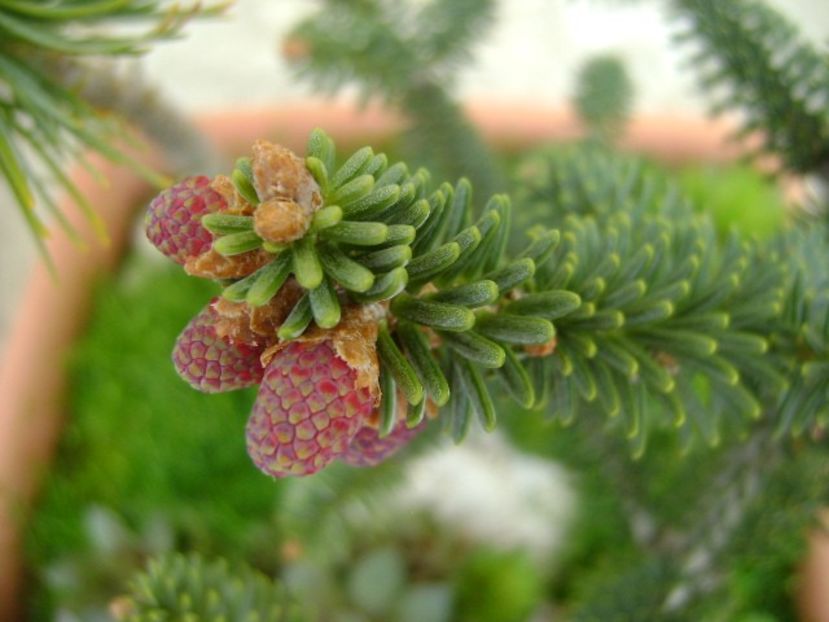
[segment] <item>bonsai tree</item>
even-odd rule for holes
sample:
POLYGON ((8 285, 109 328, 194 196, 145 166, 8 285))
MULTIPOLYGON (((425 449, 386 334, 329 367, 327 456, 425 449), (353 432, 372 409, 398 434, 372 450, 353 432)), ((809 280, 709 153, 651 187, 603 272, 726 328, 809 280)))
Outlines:
MULTIPOLYGON (((630 89, 622 68, 607 57, 584 70, 577 103, 593 139, 571 148, 528 154, 508 194, 499 167, 449 94, 450 71, 492 15, 489 2, 345 3, 332 0, 297 27, 285 49, 303 71, 328 88, 356 81, 367 95, 381 95, 410 119, 409 154, 431 168, 396 161, 368 146, 342 156, 324 129, 314 130, 302 155, 261 139, 224 175, 187 177, 161 192, 149 205, 145 224, 150 241, 189 274, 218 282, 222 291, 182 330, 172 356, 179 375, 197 390, 212 393, 259 386, 244 433, 253 464, 270 478, 308 477, 336 462, 371 469, 423 434, 440 427, 460 443, 475 424, 490 432, 500 423, 517 434, 533 412, 543 411, 574 442, 562 453, 604 479, 620 496, 629 527, 600 567, 581 560, 582 577, 567 590, 568 615, 575 620, 661 620, 738 619, 787 609, 767 588, 790 570, 804 550, 802 533, 825 502, 827 397, 829 390, 829 301, 823 268, 828 258, 825 219, 805 210, 776 235, 765 239, 720 230, 688 201, 667 174, 613 148, 629 109, 630 89), (768 568, 750 566, 765 547, 775 548, 768 568), (606 80, 608 102, 596 101, 606 80)), ((828 64, 781 16, 758 1, 673 0, 669 3, 714 68, 703 80, 730 93, 719 106, 745 110, 745 132, 760 130, 783 171, 826 176, 828 64)), ((134 583, 132 596, 117 602, 118 616, 141 621, 176 615, 293 619, 303 611, 280 587, 246 570, 228 587, 224 567, 176 558, 159 562, 134 583)))

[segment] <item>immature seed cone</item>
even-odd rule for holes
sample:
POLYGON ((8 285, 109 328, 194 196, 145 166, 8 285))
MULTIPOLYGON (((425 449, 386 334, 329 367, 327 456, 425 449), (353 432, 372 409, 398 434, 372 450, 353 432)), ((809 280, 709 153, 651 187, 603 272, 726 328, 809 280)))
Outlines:
POLYGON ((248 387, 260 383, 263 373, 263 368, 259 358, 264 348, 256 343, 248 343, 217 334, 217 326, 221 318, 216 312, 212 303, 195 316, 178 337, 173 352, 173 363, 178 374, 195 389, 207 393, 217 393, 248 387))
POLYGON ((352 466, 359 467, 375 466, 384 461, 408 444, 411 440, 425 428, 425 421, 413 428, 407 428, 405 420, 400 420, 390 434, 381 438, 376 428, 369 426, 362 427, 355 436, 348 448, 338 459, 343 462, 352 466))
POLYGON ((253 411, 246 428, 248 453, 258 468, 271 477, 313 474, 327 465, 338 455, 344 452, 357 432, 374 409, 375 399, 369 387, 358 385, 358 372, 338 355, 331 341, 295 341, 274 354, 267 367, 253 411))
POLYGON ((210 250, 213 238, 210 232, 201 225, 201 217, 206 214, 224 209, 225 199, 210 187, 211 179, 205 176, 195 176, 187 178, 162 192, 151 201, 145 217, 146 234, 150 241, 164 254, 180 265, 184 265, 188 259, 198 256, 210 250))

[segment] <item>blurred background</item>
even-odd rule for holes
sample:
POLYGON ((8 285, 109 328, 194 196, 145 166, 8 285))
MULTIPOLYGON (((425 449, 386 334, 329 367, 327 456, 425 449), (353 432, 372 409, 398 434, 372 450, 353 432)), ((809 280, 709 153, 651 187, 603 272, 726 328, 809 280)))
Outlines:
MULTIPOLYGON (((634 463, 624 439, 598 444, 586 425, 550 426, 542 414, 504 405, 498 433, 474 433, 459 447, 435 433, 423 436, 402 458, 365 471, 336 466, 304 481, 271 482, 250 466, 241 433, 254 395, 251 390, 209 397, 192 392, 174 373, 168 355, 178 332, 215 291, 210 284, 186 277, 143 243, 140 232, 121 269, 98 283, 90 324, 70 356, 69 424, 37 509, 25 532, 29 582, 27 611, 32 620, 111 620, 111 604, 150 556, 177 550, 227 558, 283 579, 301 601, 312 603, 316 620, 336 622, 481 622, 656 619, 662 605, 641 587, 676 582, 667 554, 672 536, 695 527, 685 510, 705 496, 699 490, 728 464, 727 446, 681 461, 674 436, 656 432, 647 456, 634 463), (655 617, 614 617, 624 606, 655 617), (648 548, 656 531, 665 539, 648 548)), ((671 39, 683 25, 659 3, 588 0, 500 0, 461 60, 446 71, 450 96, 465 105, 528 105, 554 110, 573 109, 588 60, 612 55, 614 71, 620 67, 624 109, 612 125, 640 117, 704 117, 710 101, 687 66, 690 54, 671 39)), ((296 26, 317 16, 321 4, 310 0, 237 1, 224 18, 190 22, 182 39, 156 46, 140 59, 120 62, 118 74, 143 80, 185 114, 328 101, 357 106, 364 91, 350 82, 331 95, 296 71, 296 26)), ((710 574, 714 582, 690 593, 666 620, 726 620, 756 622, 796 619, 790 578, 803 553, 803 518, 763 514, 753 504, 740 518, 743 537, 730 542, 724 559, 710 574)), ((643 167, 656 175, 673 174, 684 192, 711 210, 721 234, 736 225, 751 235, 768 236, 785 221, 784 197, 777 183, 745 163, 712 166, 690 162, 669 167, 649 159, 643 167)), ((22 220, 11 216, 0 230, 0 348, 36 255, 22 220)), ((824 461, 802 460, 769 484, 761 504, 807 506, 823 483, 824 461), (804 497, 789 497, 788 480, 798 481, 804 497)), ((774 0, 770 4, 792 19, 808 41, 824 50, 829 34, 829 3, 817 0, 774 0)), ((510 188, 530 193, 539 164, 573 146, 553 145, 549 152, 495 154, 510 188)), ((381 146, 395 159, 415 153, 442 172, 445 164, 397 136, 381 146)), ((469 165, 485 172, 490 163, 476 160, 469 165)), ((759 449, 745 460, 763 461, 759 449)))

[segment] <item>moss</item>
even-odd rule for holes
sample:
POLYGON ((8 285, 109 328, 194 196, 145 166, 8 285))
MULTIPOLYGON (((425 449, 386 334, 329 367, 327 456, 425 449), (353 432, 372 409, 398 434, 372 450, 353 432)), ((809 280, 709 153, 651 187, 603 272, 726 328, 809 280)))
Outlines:
POLYGON ((80 340, 69 361, 71 384, 67 424, 54 465, 26 534, 28 561, 39 577, 50 564, 81 554, 93 547, 83 519, 92 505, 113 509, 137 534, 159 513, 172 528, 176 548, 236 558, 253 556, 265 533, 273 537, 272 518, 281 488, 252 467, 245 451, 243 429, 255 394, 251 390, 208 397, 193 390, 177 377, 169 357, 177 333, 215 291, 212 284, 187 277, 175 266, 159 267, 145 259, 133 259, 122 276, 101 283, 95 297, 95 311, 85 336, 80 340))
POLYGON ((476 551, 467 558, 459 570, 456 582, 457 604, 457 619, 461 621, 488 622, 517 622, 528 619, 541 600, 543 592, 543 582, 527 554, 519 551, 506 553, 483 548, 476 551))
POLYGON ((696 206, 711 214, 719 230, 726 231, 735 226, 742 232, 768 237, 781 231, 784 225, 785 212, 781 190, 773 180, 762 176, 756 169, 743 165, 734 165, 723 167, 707 166, 690 166, 678 174, 680 186, 696 206))

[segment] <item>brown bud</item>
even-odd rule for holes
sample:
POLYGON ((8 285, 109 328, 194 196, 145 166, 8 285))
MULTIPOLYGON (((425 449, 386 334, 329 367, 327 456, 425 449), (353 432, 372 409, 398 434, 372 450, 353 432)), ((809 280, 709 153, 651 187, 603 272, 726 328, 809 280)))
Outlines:
POLYGON ((319 186, 305 165, 305 161, 287 148, 260 139, 252 147, 252 157, 253 183, 259 197, 263 202, 273 198, 289 199, 294 201, 307 211, 312 212, 320 207, 322 200, 319 186))
POLYGON ((292 200, 274 198, 260 204, 254 214, 254 229, 261 238, 276 243, 286 243, 294 241, 302 237, 308 229, 309 219, 305 210, 292 200))
POLYGON ((251 274, 270 261, 274 257, 262 249, 258 249, 237 255, 229 256, 223 255, 212 249, 198 256, 188 259, 184 265, 185 271, 192 276, 215 279, 229 279, 240 278, 251 274))
POLYGON ((277 340, 276 334, 279 328, 304 292, 294 279, 289 279, 271 299, 267 304, 253 308, 245 302, 236 302, 219 297, 211 304, 218 317, 215 327, 218 336, 228 338, 232 341, 269 346, 277 340))
POLYGON ((251 164, 253 175, 253 185, 261 202, 254 212, 255 228, 259 235, 270 242, 279 243, 288 243, 302 237, 310 227, 312 216, 322 206, 322 197, 319 186, 305 165, 305 161, 288 149, 260 139, 253 144, 251 164))
POLYGON ((525 345, 524 350, 529 357, 538 358, 549 356, 555 351, 557 343, 557 339, 554 337, 544 344, 530 345, 525 345))

